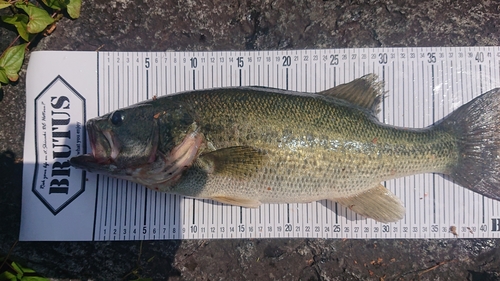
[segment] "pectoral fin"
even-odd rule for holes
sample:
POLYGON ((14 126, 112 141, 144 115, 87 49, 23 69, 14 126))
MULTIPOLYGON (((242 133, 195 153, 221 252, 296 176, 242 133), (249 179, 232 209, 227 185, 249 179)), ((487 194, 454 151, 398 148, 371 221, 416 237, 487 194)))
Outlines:
POLYGON ((381 184, 360 194, 345 198, 339 198, 334 200, 355 212, 366 217, 371 218, 377 221, 385 223, 401 220, 405 214, 405 209, 398 197, 397 197, 381 184))
POLYGON ((265 159, 265 153, 249 146, 238 146, 234 147, 229 147, 220 149, 200 155, 198 162, 196 165, 204 170, 208 173, 221 174, 225 175, 229 177, 241 178, 241 179, 250 177, 260 169, 265 159))
POLYGON ((225 196, 215 196, 210 198, 210 199, 226 204, 240 206, 248 208, 257 208, 261 205, 261 201, 255 200, 244 198, 225 196))

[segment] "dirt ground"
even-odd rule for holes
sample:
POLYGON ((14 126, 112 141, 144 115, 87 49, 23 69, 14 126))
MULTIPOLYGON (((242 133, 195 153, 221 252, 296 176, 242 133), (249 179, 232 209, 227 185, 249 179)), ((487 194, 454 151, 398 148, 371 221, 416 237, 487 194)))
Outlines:
MULTIPOLYGON (((41 40, 34 50, 115 51, 264 50, 361 47, 440 46, 489 46, 500 45, 500 5, 495 1, 453 1, 447 0, 425 1, 420 0, 402 1, 232 1, 110 0, 83 1, 81 18, 75 20, 63 19, 52 35, 41 40)), ((108 280, 147 278, 156 280, 415 280, 500 280, 500 239, 383 240, 265 239, 236 239, 232 240, 207 240, 120 242, 18 242, 9 256, 45 276, 55 279, 108 280)), ((25 99, 24 94, 26 61, 18 83, 4 87, 0 95, 0 257, 7 254, 19 236, 24 128, 25 99)), ((1 28, 0 50, 4 49, 16 35, 1 28)))

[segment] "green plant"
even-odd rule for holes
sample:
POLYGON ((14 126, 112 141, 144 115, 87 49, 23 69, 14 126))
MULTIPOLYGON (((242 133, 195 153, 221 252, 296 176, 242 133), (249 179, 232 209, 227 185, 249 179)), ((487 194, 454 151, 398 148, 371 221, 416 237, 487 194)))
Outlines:
POLYGON ((0 89, 2 83, 5 84, 16 81, 25 56, 25 53, 29 46, 39 35, 44 34, 49 35, 54 29, 57 22, 62 18, 65 12, 72 19, 78 18, 80 14, 81 0, 42 0, 34 4, 26 0, 0 0, 0 9, 10 9, 11 15, 0 16, 0 20, 14 27, 18 34, 14 41, 4 50, 0 56, 0 89), (19 41, 24 41, 17 45, 14 44, 19 41))
POLYGON ((42 277, 33 270, 22 266, 20 264, 13 261, 9 260, 10 255, 15 247, 18 241, 16 241, 12 246, 9 251, 9 252, 5 258, 0 258, 0 281, 49 281, 49 279, 42 277))
POLYGON ((0 268, 0 281, 48 281, 49 279, 39 276, 34 270, 27 268, 23 267, 19 264, 15 262, 6 260, 5 258, 2 268, 0 268))

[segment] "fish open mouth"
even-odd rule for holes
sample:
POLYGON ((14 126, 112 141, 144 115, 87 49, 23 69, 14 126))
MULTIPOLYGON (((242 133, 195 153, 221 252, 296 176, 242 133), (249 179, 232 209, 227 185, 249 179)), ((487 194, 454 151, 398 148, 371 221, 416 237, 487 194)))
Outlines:
POLYGON ((86 125, 90 144, 92 150, 91 153, 74 157, 70 161, 73 166, 79 168, 92 172, 98 172, 133 181, 148 186, 154 186, 159 184, 168 185, 173 185, 180 179, 185 170, 192 166, 204 145, 205 140, 203 135, 195 123, 187 131, 181 142, 176 144, 172 150, 167 152, 163 152, 158 149, 160 138, 159 124, 155 122, 150 135, 140 147, 123 144, 114 131, 112 130, 98 126, 100 121, 89 120, 86 125))
POLYGON ((77 167, 87 167, 95 165, 104 165, 113 163, 117 157, 120 151, 120 147, 119 142, 110 131, 103 131, 98 128, 95 124, 94 120, 89 120, 86 125, 87 133, 88 131, 89 140, 91 148, 91 153, 74 157, 70 160, 72 164, 77 167))
POLYGON ((87 127, 89 138, 90 143, 92 151, 91 154, 96 162, 100 164, 104 164, 109 163, 114 161, 118 155, 119 151, 119 146, 117 140, 113 136, 113 134, 109 131, 102 131, 95 125, 93 120, 89 120, 87 123, 87 127))
POLYGON ((117 134, 111 129, 103 128, 98 124, 103 120, 96 120, 92 119, 87 121, 86 128, 88 134, 91 151, 89 154, 75 156, 71 160, 72 165, 78 168, 90 170, 121 170, 133 167, 139 167, 143 165, 152 163, 156 160, 158 152, 159 134, 159 128, 157 122, 153 127, 149 145, 144 145, 144 149, 135 147, 131 148, 124 147, 117 134))

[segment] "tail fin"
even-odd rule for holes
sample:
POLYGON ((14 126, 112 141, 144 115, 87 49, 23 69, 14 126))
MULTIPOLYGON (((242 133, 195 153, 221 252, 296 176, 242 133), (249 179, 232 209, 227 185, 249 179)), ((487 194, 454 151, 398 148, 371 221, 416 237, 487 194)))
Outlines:
POLYGON ((462 186, 486 196, 500 201, 500 88, 496 88, 485 93, 459 108, 448 116, 442 123, 437 125, 453 130, 459 138, 458 144, 459 152, 459 160, 456 166, 452 170, 450 175, 453 180, 462 186))

